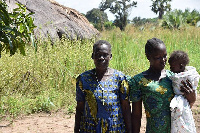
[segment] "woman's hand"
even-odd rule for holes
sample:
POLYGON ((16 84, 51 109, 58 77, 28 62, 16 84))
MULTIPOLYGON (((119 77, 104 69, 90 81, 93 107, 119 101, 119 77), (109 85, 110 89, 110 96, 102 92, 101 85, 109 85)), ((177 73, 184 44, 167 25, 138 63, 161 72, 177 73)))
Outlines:
POLYGON ((195 89, 194 91, 191 83, 189 80, 186 80, 186 82, 182 81, 181 83, 184 85, 180 87, 182 92, 184 93, 184 95, 188 101, 190 105, 191 109, 196 100, 196 96, 195 89))

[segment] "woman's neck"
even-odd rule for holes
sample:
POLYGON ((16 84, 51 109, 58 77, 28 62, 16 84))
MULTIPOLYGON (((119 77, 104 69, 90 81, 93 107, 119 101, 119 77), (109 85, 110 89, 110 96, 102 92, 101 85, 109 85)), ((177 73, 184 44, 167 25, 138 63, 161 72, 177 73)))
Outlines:
POLYGON ((157 75, 161 75, 161 74, 164 70, 165 69, 159 70, 155 69, 151 67, 147 70, 149 74, 157 75))
POLYGON ((165 69, 159 70, 154 69, 150 67, 148 70, 143 73, 145 78, 153 80, 158 81, 163 78, 166 77, 166 73, 165 69))
POLYGON ((96 67, 95 72, 95 77, 96 77, 98 81, 102 81, 100 80, 104 81, 112 75, 113 71, 111 68, 101 69, 97 69, 96 67))

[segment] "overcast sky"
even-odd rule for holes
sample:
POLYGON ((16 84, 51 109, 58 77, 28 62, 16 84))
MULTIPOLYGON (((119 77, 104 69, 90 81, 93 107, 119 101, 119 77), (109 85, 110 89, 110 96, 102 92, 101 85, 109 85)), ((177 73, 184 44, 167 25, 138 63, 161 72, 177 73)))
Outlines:
MULTIPOLYGON (((102 0, 54 0, 56 1, 62 5, 75 9, 81 13, 87 14, 86 13, 94 8, 98 8, 99 5, 102 0)), ((137 1, 137 7, 133 7, 129 16, 130 21, 131 20, 135 17, 137 16, 138 18, 139 16, 142 18, 153 18, 159 16, 157 15, 151 11, 151 7, 150 7, 152 3, 151 0, 134 0, 137 1)), ((172 0, 171 4, 172 10, 175 9, 180 9, 184 11, 187 8, 189 8, 191 12, 194 8, 195 9, 200 12, 200 0, 172 0)), ((107 12, 109 21, 110 20, 114 20, 114 16, 108 11, 107 12)))

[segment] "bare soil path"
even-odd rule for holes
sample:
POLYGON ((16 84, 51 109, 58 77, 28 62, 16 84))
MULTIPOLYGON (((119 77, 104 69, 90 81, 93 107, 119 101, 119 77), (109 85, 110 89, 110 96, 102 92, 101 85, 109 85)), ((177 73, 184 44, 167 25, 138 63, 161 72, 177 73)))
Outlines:
MULTIPOLYGON (((59 112, 51 114, 40 113, 38 114, 33 114, 28 116, 24 116, 20 118, 13 120, 12 123, 8 121, 4 120, 5 121, 0 121, 0 133, 73 133, 74 123, 74 114, 70 115, 66 115, 64 112, 60 111, 59 112)), ((200 94, 198 94, 197 100, 192 108, 197 130, 197 133, 200 133, 200 94)), ((141 129, 141 133, 144 133, 145 131, 146 120, 145 115, 143 110, 142 126, 141 129)))

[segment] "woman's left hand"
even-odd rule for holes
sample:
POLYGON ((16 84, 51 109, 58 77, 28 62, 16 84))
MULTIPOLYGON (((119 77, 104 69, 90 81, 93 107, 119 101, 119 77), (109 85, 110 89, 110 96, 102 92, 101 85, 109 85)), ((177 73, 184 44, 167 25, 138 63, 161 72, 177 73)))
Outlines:
POLYGON ((194 91, 191 83, 189 80, 186 80, 186 82, 182 81, 181 83, 184 85, 180 87, 182 92, 184 93, 184 95, 188 101, 190 105, 191 109, 196 100, 196 96, 195 89, 194 91))

